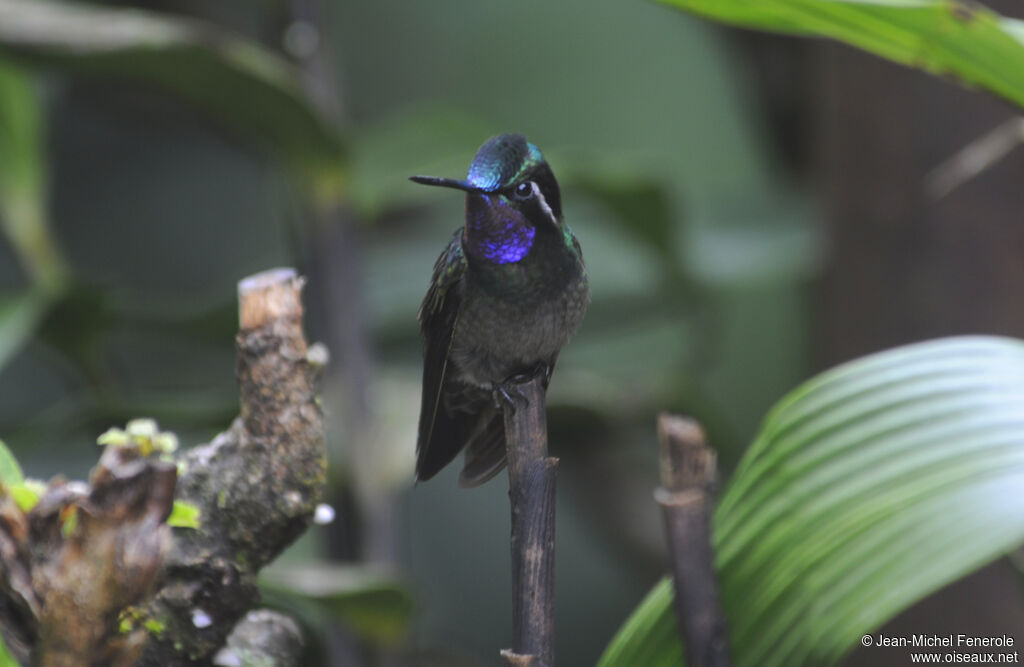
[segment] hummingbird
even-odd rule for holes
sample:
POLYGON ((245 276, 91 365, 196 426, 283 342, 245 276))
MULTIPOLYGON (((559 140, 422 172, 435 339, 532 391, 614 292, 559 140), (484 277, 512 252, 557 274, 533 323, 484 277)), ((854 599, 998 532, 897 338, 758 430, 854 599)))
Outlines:
POLYGON ((505 467, 504 401, 515 407, 515 384, 541 375, 546 390, 560 349, 571 339, 585 315, 591 294, 579 242, 563 219, 560 191, 554 174, 537 147, 518 134, 502 134, 485 141, 474 157, 465 180, 419 176, 410 178, 416 183, 465 191, 465 223, 455 233, 434 266, 431 282, 418 314, 424 346, 422 399, 418 430, 416 480, 429 480, 466 448, 464 467, 458 480, 461 487, 473 487, 486 482, 505 467))

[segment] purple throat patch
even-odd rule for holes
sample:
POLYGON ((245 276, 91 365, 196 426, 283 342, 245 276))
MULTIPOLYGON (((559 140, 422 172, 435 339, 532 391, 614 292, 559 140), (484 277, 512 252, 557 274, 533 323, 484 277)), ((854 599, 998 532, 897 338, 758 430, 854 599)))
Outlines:
POLYGON ((479 253, 488 261, 498 264, 507 264, 517 262, 523 259, 530 251, 536 231, 533 226, 516 225, 510 219, 507 225, 496 234, 485 236, 480 242, 478 247, 479 253))

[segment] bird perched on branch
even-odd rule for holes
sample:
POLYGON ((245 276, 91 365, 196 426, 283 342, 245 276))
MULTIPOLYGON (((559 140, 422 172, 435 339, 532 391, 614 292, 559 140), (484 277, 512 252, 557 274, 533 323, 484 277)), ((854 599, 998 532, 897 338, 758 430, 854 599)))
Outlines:
POLYGON ((418 433, 416 479, 429 480, 466 447, 465 463, 458 482, 465 487, 478 486, 498 473, 505 465, 505 438, 502 405, 516 401, 515 385, 542 374, 546 388, 559 352, 578 328, 589 303, 590 291, 580 245, 563 218, 559 188, 552 171, 539 149, 519 134, 502 134, 486 141, 474 157, 465 180, 417 176, 410 179, 418 183, 459 189, 466 192, 465 220, 435 264, 432 279, 418 316, 424 341, 423 391, 418 433))

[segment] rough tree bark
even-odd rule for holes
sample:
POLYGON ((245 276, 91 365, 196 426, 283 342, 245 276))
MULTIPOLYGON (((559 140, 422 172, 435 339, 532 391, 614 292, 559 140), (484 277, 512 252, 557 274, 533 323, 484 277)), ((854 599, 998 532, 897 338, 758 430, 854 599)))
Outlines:
POLYGON ((183 452, 176 462, 161 460, 132 438, 107 446, 88 484, 54 479, 28 513, 22 510, 10 493, 0 494, 0 631, 11 653, 26 665, 208 665, 218 648, 272 665, 296 665, 303 641, 294 621, 273 612, 261 612, 238 622, 257 600, 256 574, 308 527, 326 478, 322 417, 313 386, 325 359, 323 348, 308 349, 302 332, 301 281, 292 270, 275 270, 240 282, 240 332, 237 339, 241 416, 211 443, 183 452), (199 508, 199 528, 170 528, 166 523, 176 497, 199 508))
POLYGON ((171 530, 165 523, 174 503, 175 465, 143 457, 137 446, 107 446, 88 484, 55 478, 32 509, 24 513, 9 493, 0 498, 0 630, 11 654, 22 663, 48 667, 92 665, 131 666, 148 638, 143 628, 120 628, 119 617, 123 609, 146 599, 157 582, 171 539, 171 530))
POLYGON ((323 419, 314 386, 325 359, 321 347, 308 351, 302 328, 301 280, 290 268, 260 273, 239 283, 240 330, 237 341, 241 413, 230 428, 208 444, 188 450, 181 459, 185 467, 178 484, 178 497, 200 507, 202 526, 197 530, 177 530, 167 561, 165 582, 146 610, 146 616, 156 621, 164 630, 149 643, 142 664, 155 666, 184 665, 205 659, 222 646, 237 622, 257 600, 256 574, 306 529, 323 491, 326 477, 323 419))

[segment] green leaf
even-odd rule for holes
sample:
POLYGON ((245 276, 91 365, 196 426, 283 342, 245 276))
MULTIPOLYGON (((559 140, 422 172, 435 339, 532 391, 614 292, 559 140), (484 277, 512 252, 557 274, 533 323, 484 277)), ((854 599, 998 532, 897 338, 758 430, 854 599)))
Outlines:
POLYGON ((11 654, 1 635, 0 637, 0 667, 21 667, 20 663, 11 654))
POLYGON ((161 432, 156 421, 150 418, 137 418, 128 422, 124 430, 117 427, 111 427, 97 438, 97 444, 103 446, 128 447, 137 447, 142 456, 147 457, 155 453, 168 455, 176 450, 179 444, 177 436, 171 432, 161 432))
POLYGON ((673 595, 672 581, 665 577, 651 591, 627 620, 598 662, 598 667, 609 667, 613 665, 644 665, 652 667, 680 667, 684 662, 675 617, 670 613, 665 613, 666 608, 671 611, 673 595))
POLYGON ((797 35, 829 37, 903 64, 919 68, 934 74, 951 76, 967 84, 981 87, 1024 107, 1024 22, 1000 16, 979 3, 963 0, 760 0, 658 0, 665 3, 720 22, 751 28, 797 35))
POLYGON ((198 529, 201 526, 200 521, 201 513, 199 508, 193 504, 182 501, 175 500, 173 504, 172 511, 167 520, 167 524, 173 527, 188 528, 198 529))
MULTIPOLYGON (((724 494, 714 517, 714 535, 723 604, 729 621, 736 666, 833 665, 865 635, 919 599, 1024 543, 1024 412, 1024 342, 994 337, 961 337, 906 346, 844 364, 813 379, 789 394, 771 411, 724 494)), ((673 612, 668 594, 650 599, 612 641, 602 666, 644 664, 635 657, 678 651, 678 637, 658 635, 651 626, 667 627, 673 612)))
POLYGON ((127 447, 132 444, 131 436, 124 430, 117 427, 111 427, 97 438, 97 444, 101 446, 127 447))
POLYGON ((42 115, 29 79, 21 69, 5 62, 0 62, 0 157, 0 198, 4 219, 4 229, 10 236, 14 220, 21 216, 10 214, 20 206, 38 205, 44 194, 43 157, 41 151, 42 115))
POLYGON ((297 71, 282 59, 257 44, 207 24, 138 10, 36 0, 0 0, 0 51, 29 63, 49 66, 68 73, 118 77, 164 87, 246 137, 273 150, 295 166, 326 181, 337 181, 341 170, 342 146, 338 132, 317 112, 314 102, 301 89, 297 71))
POLYGON ((13 485, 22 483, 24 480, 23 472, 18 462, 12 453, 2 440, 0 440, 0 483, 5 487, 9 487, 13 485))
POLYGON ((45 200, 47 189, 42 120, 45 116, 28 78, 22 70, 8 63, 0 61, 0 228, 7 237, 20 262, 34 283, 48 292, 57 292, 63 284, 66 268, 47 223, 45 200))
POLYGON ((261 572, 261 587, 285 596, 314 604, 354 629, 363 636, 379 642, 395 642, 403 636, 413 611, 413 601, 407 587, 392 576, 358 567, 337 566, 321 563, 311 563, 300 565, 277 565, 261 572))
POLYGON ((50 301, 40 290, 34 290, 15 296, 0 296, 0 371, 12 359, 31 338, 42 321, 50 301))
POLYGON ((43 494, 46 492, 47 486, 42 481, 31 479, 26 479, 20 482, 12 484, 7 488, 15 502, 22 511, 26 513, 32 510, 38 503, 43 494))
POLYGON ((45 116, 28 78, 22 70, 4 61, 0 61, 0 230, 6 237, 19 262, 33 285, 31 289, 16 295, 0 294, 0 370, 32 338, 49 307, 65 287, 67 268, 54 239, 47 220, 45 203, 47 186, 42 120, 45 116))

